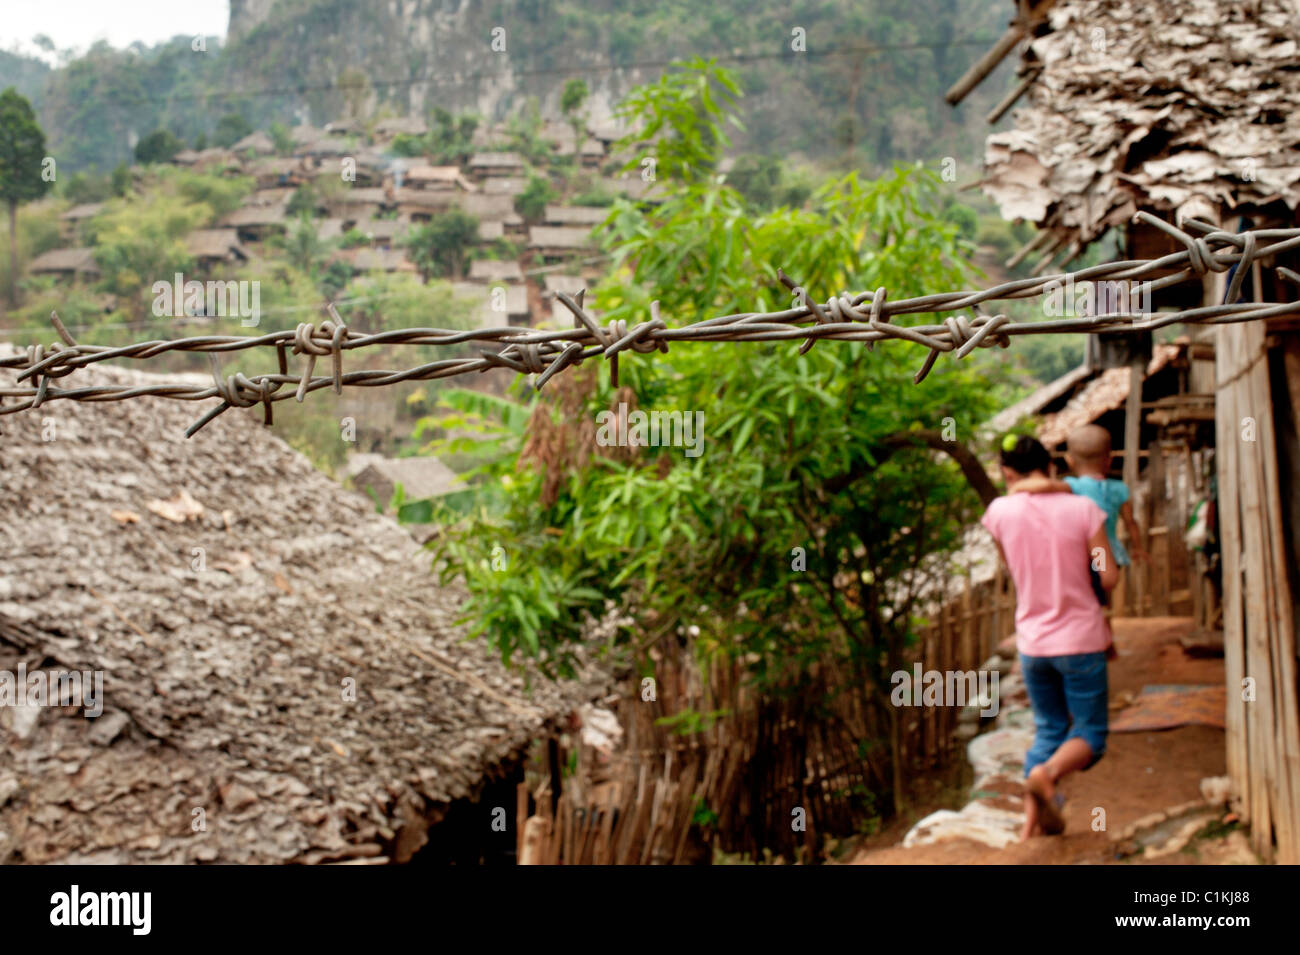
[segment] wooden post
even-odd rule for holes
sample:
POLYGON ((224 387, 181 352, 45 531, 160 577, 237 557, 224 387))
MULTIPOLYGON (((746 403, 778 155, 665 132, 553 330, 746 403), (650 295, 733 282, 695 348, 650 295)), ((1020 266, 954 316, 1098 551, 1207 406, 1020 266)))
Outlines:
POLYGON ((1171 610, 1169 606, 1171 550, 1175 543, 1172 529, 1168 526, 1165 487, 1165 465, 1163 449, 1158 440, 1151 445, 1148 474, 1148 494, 1147 519, 1140 530, 1147 535, 1151 560, 1148 578, 1152 600, 1151 613, 1157 616, 1167 616, 1171 610), (1152 533, 1158 525, 1164 530, 1158 539, 1152 533))
POLYGON ((522 850, 519 859, 519 865, 534 865, 545 864, 547 844, 550 833, 550 827, 548 819, 538 816, 529 817, 523 827, 522 850))
MULTIPOLYGON (((1141 423, 1141 402, 1147 362, 1137 348, 1130 358, 1130 388, 1126 405, 1123 468, 1123 479, 1131 494, 1136 490, 1139 475, 1141 423)), ((1132 586, 1124 596, 1127 604, 1131 595, 1131 606, 1123 608, 1128 614, 1140 616, 1144 613, 1144 590, 1141 576, 1137 568, 1130 564, 1128 578, 1132 586)), ((1130 541, 1130 548, 1137 546, 1140 542, 1130 541)))

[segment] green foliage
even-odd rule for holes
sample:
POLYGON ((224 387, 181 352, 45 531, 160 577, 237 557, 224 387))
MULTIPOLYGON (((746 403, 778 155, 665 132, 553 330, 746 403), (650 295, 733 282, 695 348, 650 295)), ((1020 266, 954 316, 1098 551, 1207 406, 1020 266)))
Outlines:
POLYGON ((275 120, 268 126, 268 134, 271 139, 277 155, 286 156, 292 152, 293 146, 292 134, 285 124, 275 120))
POLYGON ((733 167, 727 174, 727 183, 737 190, 754 209, 765 211, 781 206, 801 207, 811 195, 812 187, 804 175, 792 174, 780 159, 775 156, 747 154, 737 158, 733 167))
POLYGON ((511 148, 535 165, 542 166, 550 163, 553 159, 550 145, 540 137, 542 122, 539 105, 536 96, 529 96, 521 110, 510 117, 507 123, 507 133, 510 139, 511 148))
MULTIPOLYGON (((40 198, 50 189, 50 182, 43 176, 45 155, 45 137, 28 100, 11 87, 0 93, 0 199, 8 208, 11 235, 16 228, 16 218, 19 205, 40 198)), ((9 295, 10 305, 16 304, 17 250, 16 245, 11 249, 9 295)))
MULTIPOLYGON (((504 504, 461 520, 436 546, 448 574, 463 574, 472 593, 466 615, 507 660, 520 651, 563 673, 587 614, 599 616, 609 602, 654 612, 660 626, 678 622, 699 627, 705 652, 733 653, 747 661, 755 678, 776 686, 798 681, 814 662, 832 659, 849 674, 848 685, 875 705, 914 630, 917 595, 934 558, 955 547, 979 503, 954 465, 897 437, 951 420, 959 435, 970 435, 994 407, 979 357, 939 366, 920 389, 910 383, 919 350, 895 343, 869 353, 862 344, 824 343, 802 356, 789 344, 677 345, 668 355, 624 360, 620 374, 642 409, 679 410, 702 420, 702 453, 693 458, 682 448, 644 448, 634 453, 496 460, 491 475, 506 490, 504 504), (791 554, 797 546, 807 551, 808 572, 791 572, 791 554), (508 572, 492 565, 494 545, 509 554, 508 572)), ((779 208, 756 216, 736 190, 702 174, 716 164, 723 112, 704 103, 703 84, 729 89, 726 72, 700 63, 679 78, 632 92, 630 117, 655 130, 668 162, 664 203, 646 210, 622 200, 615 206, 608 249, 616 265, 596 290, 595 305, 606 320, 642 321, 653 298, 675 325, 735 311, 788 307, 792 298, 774 277, 779 263, 818 293, 884 285, 895 298, 960 281, 958 226, 938 215, 939 182, 923 169, 904 168, 873 182, 851 174, 820 187, 806 209, 779 208)), ((577 404, 539 411, 554 429, 574 428, 618 400, 603 382, 577 404)))
POLYGON ((545 213, 545 206, 557 199, 557 194, 548 179, 535 175, 530 175, 525 189, 516 198, 514 204, 515 209, 527 222, 534 223, 540 221, 545 213))
POLYGON ((427 137, 405 133, 401 133, 394 137, 389 148, 397 157, 412 158, 422 157, 428 148, 427 137))
POLYGON ((960 237, 966 241, 973 241, 977 235, 978 227, 978 218, 974 209, 957 201, 952 201, 946 205, 943 211, 944 218, 957 226, 960 237))
POLYGON ((594 188, 574 195, 569 201, 572 205, 590 207, 608 207, 613 205, 617 197, 613 194, 601 188, 594 188))
POLYGON ((589 90, 585 80, 580 78, 575 78, 567 81, 562 92, 560 104, 562 113, 570 115, 581 109, 589 94, 589 90))
POLYGON ((134 183, 130 168, 126 163, 121 163, 113 169, 110 178, 112 195, 119 198, 126 197, 130 192, 134 183))
POLYGON ((1085 338, 1077 335, 1042 335, 1038 336, 1024 336, 1017 340, 1017 356, 1031 376, 1039 383, 1049 383, 1079 366, 1084 358, 1085 338))
POLYGON ((306 183, 295 190, 286 207, 288 214, 295 216, 307 215, 314 216, 321 203, 321 198, 312 184, 306 183))
POLYGON ((369 245, 370 243, 370 237, 360 229, 354 227, 347 230, 340 239, 340 247, 348 249, 369 245))
POLYGON ((270 244, 284 255, 287 261, 297 270, 309 276, 315 276, 319 269, 327 249, 325 244, 319 238, 316 226, 309 215, 304 214, 297 217, 287 229, 283 236, 274 237, 270 244))
POLYGON ((478 116, 472 113, 453 114, 441 107, 435 107, 430 113, 430 131, 424 135, 400 134, 392 141, 390 148, 396 155, 410 158, 427 157, 436 164, 459 165, 466 162, 474 150, 472 139, 480 120, 478 116))
MULTIPOLYGON (((635 130, 617 144, 635 154, 625 165, 625 171, 640 171, 643 156, 653 155, 658 179, 689 184, 698 182, 713 171, 723 148, 729 144, 722 119, 741 94, 732 74, 712 61, 698 58, 672 63, 674 71, 665 73, 658 81, 633 89, 618 107, 617 115, 632 125, 635 130)), ((731 114, 727 120, 740 129, 738 118, 731 114)))
POLYGON ((228 148, 253 132, 253 127, 241 113, 227 112, 218 121, 212 139, 215 144, 223 148, 228 148))
POLYGON ((137 161, 144 164, 169 163, 173 157, 184 148, 184 144, 169 130, 156 130, 138 142, 135 149, 134 154, 137 161))
POLYGON ((589 95, 589 89, 585 80, 580 78, 574 78, 567 81, 562 92, 560 102, 561 111, 568 119, 574 133, 575 141, 575 147, 580 147, 585 138, 585 113, 582 108, 589 95))
POLYGON ((164 167, 155 171, 156 188, 176 193, 190 202, 203 205, 212 211, 207 224, 239 207, 246 196, 253 190, 255 183, 251 178, 226 176, 174 167, 164 167))
POLYGON ((112 184, 108 175, 92 173, 76 173, 62 181, 62 194, 74 204, 101 202, 113 196, 112 184))
POLYGON ((406 246, 410 251, 411 259, 424 275, 458 278, 463 274, 468 252, 477 239, 478 219, 460 209, 453 209, 433 216, 429 222, 411 231, 406 240, 406 246))
POLYGON ((44 134, 28 101, 11 87, 0 93, 0 201, 15 205, 38 199, 48 191, 51 183, 42 176, 44 159, 46 155, 44 134))
POLYGON ((86 228, 102 272, 101 289, 124 300, 128 314, 139 317, 148 310, 149 298, 144 293, 155 281, 170 281, 175 271, 184 271, 191 263, 185 248, 185 236, 189 231, 210 225, 218 216, 235 208, 252 185, 248 179, 223 177, 162 165, 148 173, 140 193, 109 201, 104 209, 86 228))
POLYGON ((193 203, 178 195, 156 191, 129 200, 112 199, 89 226, 95 249, 95 257, 102 273, 102 289, 128 302, 133 315, 140 316, 147 312, 151 300, 145 293, 156 281, 170 281, 174 273, 186 271, 191 262, 184 240, 187 233, 205 224, 211 217, 211 209, 205 205, 193 203))
MULTIPOLYGON (((21 283, 26 264, 34 257, 52 249, 61 248, 64 244, 57 216, 61 208, 53 203, 43 202, 28 205, 20 208, 17 215, 17 254, 18 268, 17 277, 21 283)), ((0 287, 8 289, 11 276, 12 260, 9 230, 0 228, 0 287)), ((42 329, 48 330, 49 308, 43 314, 37 313, 36 321, 42 329)), ((33 304, 31 297, 25 293, 26 306, 33 304)), ((62 314, 62 306, 57 306, 62 314)))

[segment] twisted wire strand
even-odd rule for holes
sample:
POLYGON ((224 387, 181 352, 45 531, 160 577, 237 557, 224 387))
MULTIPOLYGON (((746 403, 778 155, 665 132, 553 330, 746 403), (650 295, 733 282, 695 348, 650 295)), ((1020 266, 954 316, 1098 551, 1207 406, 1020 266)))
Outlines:
MULTIPOLYGON (((778 279, 800 298, 800 305, 782 311, 727 314, 673 329, 659 317, 658 302, 652 302, 650 320, 631 326, 619 319, 602 326, 583 307, 584 292, 556 297, 574 316, 574 328, 539 330, 504 327, 458 330, 415 328, 360 334, 349 329, 331 303, 329 320, 256 336, 206 336, 140 342, 119 347, 78 344, 55 313, 51 320, 61 340, 0 359, 0 367, 20 368, 17 387, 0 387, 0 416, 36 408, 52 400, 113 401, 150 396, 192 401, 222 399, 185 432, 189 438, 226 409, 263 404, 268 425, 273 403, 328 387, 341 394, 343 387, 382 387, 406 381, 427 381, 504 368, 534 376, 538 390, 560 372, 599 355, 609 362, 612 383, 617 387, 620 352, 666 352, 672 342, 750 342, 801 341, 801 354, 823 339, 866 342, 870 350, 881 340, 909 341, 929 350, 913 382, 923 382, 942 352, 962 360, 978 348, 1008 347, 1012 338, 1023 335, 1149 331, 1173 324, 1225 324, 1300 314, 1300 302, 1238 303, 1239 292, 1252 263, 1300 247, 1300 229, 1265 229, 1230 234, 1200 220, 1186 220, 1184 230, 1142 211, 1136 217, 1176 238, 1184 249, 1155 259, 1105 263, 1074 272, 1009 281, 983 290, 943 292, 890 301, 885 287, 851 296, 845 291, 823 303, 814 302, 797 283, 778 268, 778 279), (1235 267, 1224 303, 1175 312, 1150 313, 1126 311, 1034 322, 1015 322, 1006 315, 979 312, 985 302, 1033 298, 1071 283, 1143 280, 1144 290, 1153 291, 1235 267), (171 351, 208 353, 214 384, 101 385, 61 388, 50 384, 90 364, 121 358, 144 360, 171 351), (343 371, 343 353, 386 344, 448 346, 476 342, 477 357, 446 358, 403 370, 343 371), (216 357, 222 354, 267 347, 277 349, 279 373, 247 377, 240 373, 223 378, 216 357), (951 312, 940 324, 906 326, 892 320, 899 315, 951 312), (289 373, 286 350, 305 359, 300 374, 289 373), (317 358, 331 356, 331 375, 314 375, 317 358)), ((1300 285, 1300 276, 1284 267, 1277 270, 1281 276, 1300 285)))

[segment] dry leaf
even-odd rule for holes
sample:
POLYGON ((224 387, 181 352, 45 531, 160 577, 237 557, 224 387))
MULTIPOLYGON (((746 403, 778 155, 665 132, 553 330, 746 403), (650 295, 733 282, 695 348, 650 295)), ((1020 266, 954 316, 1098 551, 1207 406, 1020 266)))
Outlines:
POLYGON ((122 524, 136 523, 140 521, 140 515, 132 511, 126 510, 114 510, 109 513, 112 518, 122 524))
POLYGON ((204 512, 203 506, 190 495, 187 490, 182 489, 176 496, 168 500, 154 500, 147 502, 146 508, 152 512, 165 519, 178 523, 182 523, 190 519, 196 519, 202 516, 204 512))
POLYGON ((251 554, 245 551, 236 551, 231 554, 231 561, 222 561, 213 563, 214 568, 224 571, 231 574, 235 574, 253 565, 253 559, 251 554))

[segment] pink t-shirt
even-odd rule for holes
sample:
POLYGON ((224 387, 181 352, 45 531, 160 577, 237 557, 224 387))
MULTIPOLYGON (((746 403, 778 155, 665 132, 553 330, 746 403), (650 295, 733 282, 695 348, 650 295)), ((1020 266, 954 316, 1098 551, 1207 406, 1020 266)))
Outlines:
POLYGON ((1020 652, 1032 656, 1057 656, 1106 650, 1109 640, 1102 608, 1090 584, 1090 538, 1105 523, 1106 515, 1093 501, 1080 495, 1015 493, 992 501, 981 521, 1001 546, 1017 589, 1017 646, 1020 652))

